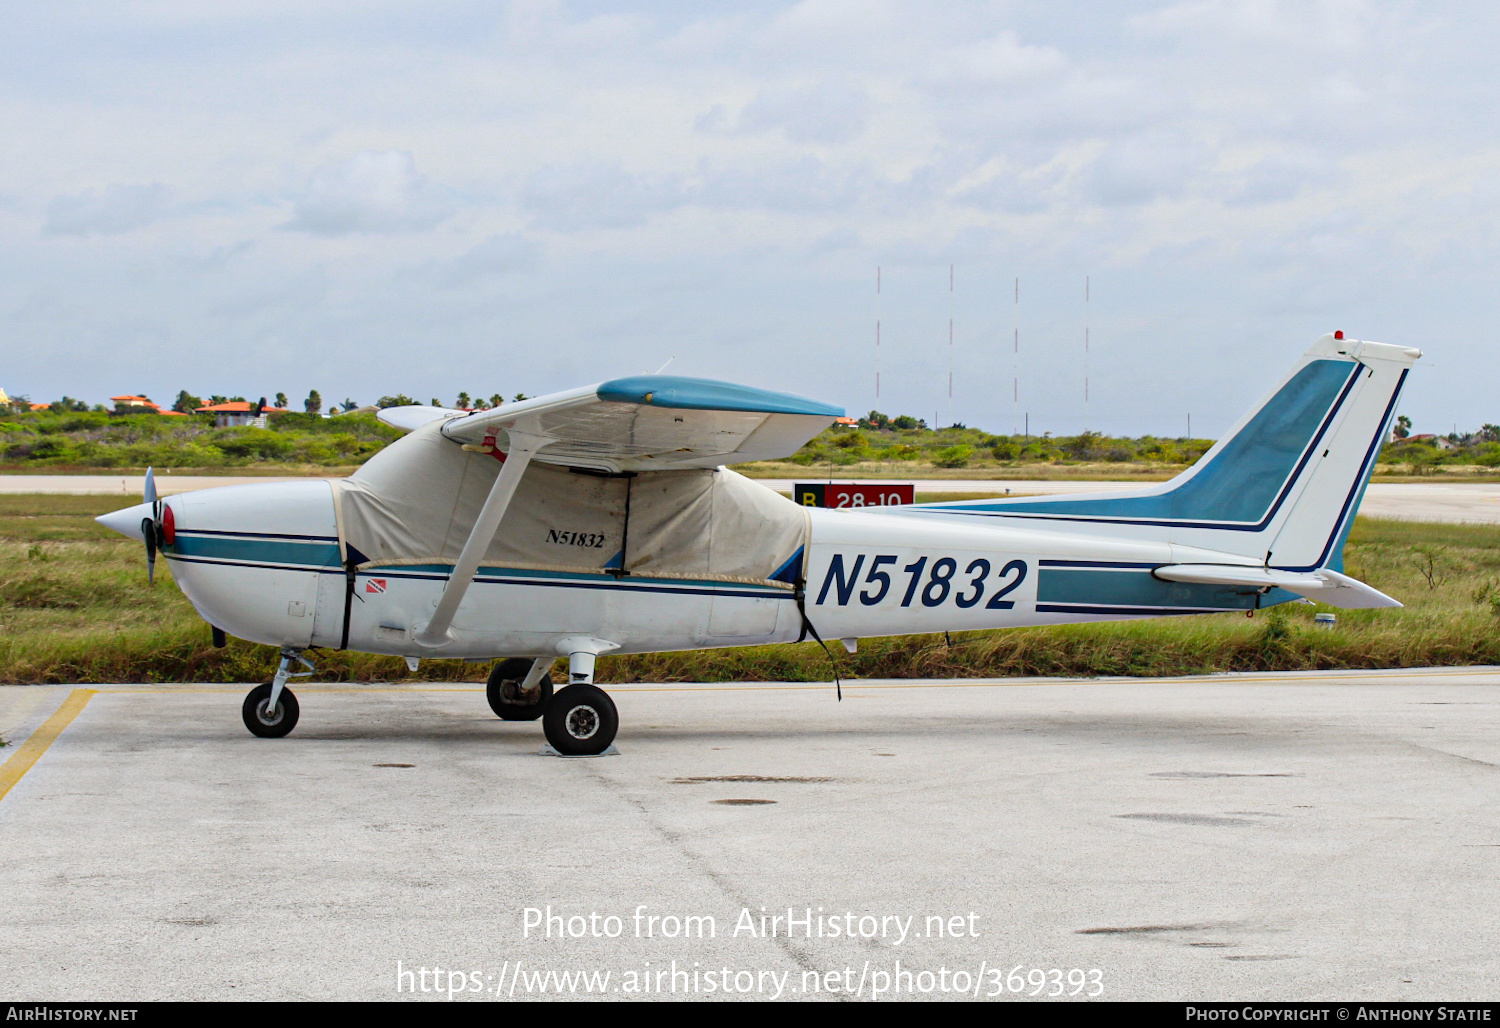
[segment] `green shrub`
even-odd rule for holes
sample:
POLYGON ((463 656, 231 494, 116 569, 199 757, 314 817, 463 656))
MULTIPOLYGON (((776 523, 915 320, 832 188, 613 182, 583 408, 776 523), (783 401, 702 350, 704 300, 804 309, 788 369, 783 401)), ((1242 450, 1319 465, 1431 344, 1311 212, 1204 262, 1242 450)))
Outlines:
POLYGON ((263 460, 282 458, 291 453, 297 446, 297 441, 283 434, 260 428, 245 427, 215 430, 212 440, 213 444, 231 458, 245 458, 263 460))
POLYGON ((973 447, 961 444, 947 447, 938 451, 934 457, 934 464, 939 467, 946 468, 961 468, 968 465, 973 452, 973 447))

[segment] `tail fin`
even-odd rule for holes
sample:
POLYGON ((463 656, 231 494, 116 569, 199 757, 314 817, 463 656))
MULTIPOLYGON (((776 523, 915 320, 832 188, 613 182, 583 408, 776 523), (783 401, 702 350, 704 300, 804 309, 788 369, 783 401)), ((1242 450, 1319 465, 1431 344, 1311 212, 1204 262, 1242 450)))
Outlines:
POLYGON ((1384 344, 1343 340, 1326 336, 1309 351, 1304 368, 1315 362, 1352 363, 1355 368, 1338 408, 1330 412, 1328 429, 1321 440, 1315 437, 1293 478, 1281 512, 1268 526, 1267 535, 1275 532, 1266 554, 1266 565, 1295 572, 1322 569, 1343 570, 1342 550, 1390 426, 1401 391, 1420 350, 1384 344))
POLYGON ((1167 483, 1145 489, 1075 498, 1046 497, 1008 501, 929 505, 934 512, 1038 520, 1053 528, 1157 540, 1252 558, 1286 571, 1341 570, 1341 550, 1386 434, 1408 372, 1422 351, 1393 345, 1345 340, 1340 332, 1320 338, 1262 404, 1245 417, 1195 465, 1167 483))

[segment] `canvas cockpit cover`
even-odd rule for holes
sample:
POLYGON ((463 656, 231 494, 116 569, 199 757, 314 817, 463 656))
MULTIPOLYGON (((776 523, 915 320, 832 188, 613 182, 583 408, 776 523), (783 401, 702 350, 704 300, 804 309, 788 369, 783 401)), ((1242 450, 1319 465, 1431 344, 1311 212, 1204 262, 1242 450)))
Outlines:
MULTIPOLYGON (((788 499, 729 470, 647 471, 631 477, 585 474, 541 462, 529 464, 480 566, 583 572, 623 571, 631 575, 769 582, 805 544, 808 531, 808 516, 788 499)), ((442 434, 440 421, 422 426, 375 456, 351 477, 336 484, 342 542, 363 566, 454 564, 502 465, 491 455, 468 451, 442 434)))

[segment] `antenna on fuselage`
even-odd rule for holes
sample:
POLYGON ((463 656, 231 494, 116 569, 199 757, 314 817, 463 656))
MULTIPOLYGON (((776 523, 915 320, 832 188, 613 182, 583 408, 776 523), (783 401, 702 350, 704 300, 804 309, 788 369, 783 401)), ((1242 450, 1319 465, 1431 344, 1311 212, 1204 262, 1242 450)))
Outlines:
POLYGON ((655 374, 659 375, 675 360, 675 356, 668 359, 661 367, 656 370, 655 374))

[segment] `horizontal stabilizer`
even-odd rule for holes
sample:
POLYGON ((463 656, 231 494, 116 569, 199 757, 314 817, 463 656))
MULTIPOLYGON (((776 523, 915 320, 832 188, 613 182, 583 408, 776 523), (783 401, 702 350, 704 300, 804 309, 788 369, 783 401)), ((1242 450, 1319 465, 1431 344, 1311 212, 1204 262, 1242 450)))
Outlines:
POLYGON ((1403 606, 1400 602, 1359 581, 1341 573, 1325 568, 1310 572, 1293 572, 1258 566, 1245 566, 1198 564, 1179 564, 1157 568, 1153 574, 1164 581, 1264 588, 1279 588, 1308 597, 1319 603, 1344 609, 1359 609, 1403 606))

